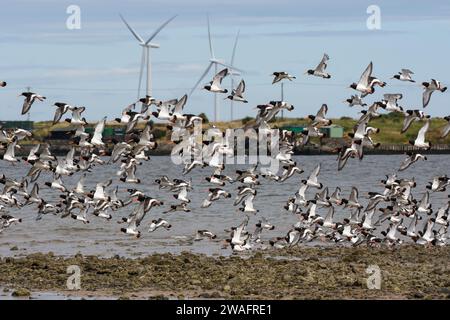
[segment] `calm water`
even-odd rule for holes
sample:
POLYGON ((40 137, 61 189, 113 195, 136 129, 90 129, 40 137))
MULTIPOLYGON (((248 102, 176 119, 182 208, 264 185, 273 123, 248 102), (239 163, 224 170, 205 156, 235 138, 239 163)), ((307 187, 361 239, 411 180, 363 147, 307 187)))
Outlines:
MULTIPOLYGON (((25 207, 20 210, 8 209, 11 214, 23 218, 23 223, 10 227, 0 234, 0 256, 23 255, 35 252, 52 252, 56 254, 71 255, 78 252, 104 256, 123 255, 132 257, 157 252, 179 252, 185 250, 210 254, 229 254, 231 249, 222 249, 222 241, 192 241, 197 229, 207 229, 213 231, 222 239, 228 235, 223 230, 237 225, 243 220, 243 214, 232 205, 236 192, 237 184, 228 185, 224 188, 232 193, 232 199, 222 199, 213 203, 209 208, 201 209, 200 205, 207 195, 207 189, 213 186, 203 179, 212 173, 211 168, 195 169, 185 178, 192 177, 194 190, 189 193, 191 213, 178 212, 162 214, 169 204, 176 203, 171 192, 160 190, 153 181, 163 175, 167 175, 172 179, 181 177, 182 168, 172 164, 169 157, 155 157, 138 168, 137 175, 143 182, 137 187, 148 195, 165 201, 164 207, 152 209, 141 225, 142 238, 138 239, 120 233, 120 225, 116 223, 120 218, 129 214, 133 208, 131 205, 113 213, 113 219, 109 221, 89 215, 90 224, 85 225, 70 218, 63 219, 49 214, 39 221, 35 221, 37 210, 32 206, 25 207), (147 232, 150 221, 164 216, 172 225, 172 230, 159 229, 152 233, 147 232), (16 252, 9 249, 15 246, 19 248, 16 252)), ((276 226, 275 230, 263 232, 262 240, 284 235, 298 219, 283 209, 287 199, 297 191, 300 184, 300 180, 306 178, 318 163, 323 164, 319 179, 332 192, 336 186, 342 187, 343 197, 348 197, 351 187, 356 186, 360 191, 360 202, 367 204, 365 197, 368 191, 382 192, 383 188, 380 181, 385 175, 395 172, 404 156, 399 154, 386 156, 374 155, 365 157, 362 162, 350 159, 343 171, 337 172, 336 156, 299 156, 294 159, 306 170, 301 176, 295 175, 282 184, 262 179, 254 205, 260 212, 250 220, 249 229, 252 232, 259 216, 264 216, 276 226)), ((427 162, 418 162, 404 172, 400 173, 399 177, 415 177, 418 185, 412 192, 419 201, 427 182, 437 175, 450 174, 450 155, 430 155, 427 162)), ((119 183, 120 189, 119 197, 123 198, 127 197, 126 188, 135 186, 121 183, 115 174, 119 164, 96 166, 94 172, 88 173, 86 180, 86 190, 94 189, 96 182, 114 177, 113 187, 119 183)), ((1 161, 0 172, 11 178, 25 176, 29 167, 23 164, 13 166, 1 161)), ((39 180, 41 187, 40 194, 48 203, 57 202, 60 194, 42 185, 46 181, 51 181, 52 177, 48 174, 42 174, 39 180)), ((433 207, 437 208, 444 204, 447 198, 447 193, 436 193, 431 196, 433 207)), ((62 181, 70 188, 74 187, 80 175, 75 173, 74 177, 67 177, 62 181)), ((335 215, 337 221, 349 216, 349 211, 338 208, 335 215)), ((234 171, 239 166, 228 166, 224 173, 235 177, 234 171)), ((309 189, 306 197, 312 198, 317 190, 309 189)), ((327 212, 327 208, 317 211, 324 217, 327 212)))

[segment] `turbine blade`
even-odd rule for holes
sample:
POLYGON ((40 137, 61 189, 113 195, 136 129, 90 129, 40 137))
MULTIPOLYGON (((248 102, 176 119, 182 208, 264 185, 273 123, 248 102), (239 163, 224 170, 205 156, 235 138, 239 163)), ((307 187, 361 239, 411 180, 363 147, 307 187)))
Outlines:
POLYGON ((213 62, 210 62, 210 63, 203 74, 202 75, 195 85, 192 89, 190 93, 189 92, 189 96, 192 95, 192 94, 199 84, 204 78, 207 75, 213 64, 213 62))
POLYGON ((210 27, 209 15, 207 15, 207 20, 208 32, 209 44, 211 57, 213 58, 215 57, 214 53, 214 49, 213 48, 211 36, 210 27))
POLYGON ((130 31, 134 36, 140 43, 144 43, 144 41, 134 30, 127 22, 122 15, 119 14, 122 20, 130 31))
POLYGON ((148 45, 156 36, 162 29, 174 19, 178 16, 176 15, 175 15, 169 19, 160 26, 150 37, 145 43, 145 45, 148 45))
POLYGON ((237 45, 240 32, 240 30, 238 30, 235 40, 231 59, 230 64, 233 65, 234 63, 235 54, 237 45))
POLYGON ((142 53, 140 69, 139 77, 138 90, 138 96, 137 98, 139 101, 140 97, 140 92, 142 81, 143 71, 146 59, 145 55, 145 51, 146 49, 144 46, 142 49, 142 53))

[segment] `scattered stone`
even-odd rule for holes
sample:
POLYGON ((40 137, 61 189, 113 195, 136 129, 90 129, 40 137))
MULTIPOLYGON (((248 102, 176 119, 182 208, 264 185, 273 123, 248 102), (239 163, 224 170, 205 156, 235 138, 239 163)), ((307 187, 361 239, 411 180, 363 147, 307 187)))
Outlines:
POLYGON ((286 282, 288 282, 292 280, 292 276, 288 274, 284 274, 286 275, 283 275, 283 280, 286 282))
POLYGON ((15 297, 29 297, 31 295, 30 291, 24 288, 17 288, 19 289, 15 289, 12 293, 12 296, 15 297))
POLYGON ((200 285, 203 283, 199 280, 197 279, 193 279, 189 282, 193 285, 200 285))

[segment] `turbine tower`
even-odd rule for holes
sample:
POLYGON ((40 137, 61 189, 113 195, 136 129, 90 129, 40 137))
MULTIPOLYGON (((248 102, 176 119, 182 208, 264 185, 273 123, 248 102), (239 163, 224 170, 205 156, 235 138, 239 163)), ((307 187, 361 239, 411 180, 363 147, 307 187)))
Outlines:
POLYGON ((151 96, 152 92, 151 72, 150 51, 151 48, 159 48, 161 45, 151 42, 161 30, 178 15, 175 15, 162 24, 148 39, 147 41, 144 41, 142 37, 129 25, 122 15, 120 15, 121 19, 142 47, 142 53, 140 69, 138 89, 138 100, 140 97, 140 92, 142 80, 143 70, 146 63, 147 74, 146 93, 147 96, 151 96))
MULTIPOLYGON (((236 49, 240 32, 240 30, 238 30, 235 40, 232 53, 231 59, 230 63, 233 68, 236 49)), ((233 100, 230 100, 230 120, 233 121, 234 119, 234 109, 233 111, 234 104, 233 106, 234 102, 233 100)), ((234 75, 239 75, 239 73, 231 71, 231 89, 230 91, 231 93, 234 88, 234 75)))
MULTIPOLYGON (((209 39, 210 56, 209 63, 206 69, 192 89, 189 96, 193 93, 199 84, 205 77, 208 73, 214 64, 215 75, 218 73, 218 66, 220 65, 230 69, 229 72, 238 71, 242 72, 243 71, 233 66, 226 63, 221 59, 216 58, 214 52, 211 36, 209 16, 207 16, 208 37, 209 39)), ((214 93, 214 122, 217 122, 218 118, 218 97, 217 93, 214 93)))

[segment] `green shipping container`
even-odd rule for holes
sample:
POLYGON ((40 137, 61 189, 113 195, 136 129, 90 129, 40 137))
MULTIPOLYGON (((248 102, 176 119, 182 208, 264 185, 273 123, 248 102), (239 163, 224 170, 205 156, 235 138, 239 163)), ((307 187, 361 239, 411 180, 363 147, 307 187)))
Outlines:
POLYGON ((0 121, 0 125, 5 129, 18 129, 16 128, 24 129, 30 131, 34 130, 33 129, 33 121, 0 121))
MULTIPOLYGON (((117 135, 123 135, 123 129, 119 129, 110 127, 105 127, 103 133, 103 137, 113 137, 117 135)), ((85 132, 89 133, 93 133, 95 129, 94 127, 87 127, 89 128, 85 128, 85 132)))
POLYGON ((324 135, 324 137, 329 138, 342 138, 344 134, 344 128, 340 126, 336 125, 332 125, 330 126, 325 126, 319 129, 324 135))
POLYGON ((296 134, 303 132, 304 129, 306 129, 306 126, 284 126, 279 129, 291 131, 296 134))

